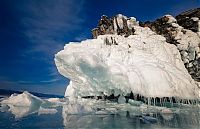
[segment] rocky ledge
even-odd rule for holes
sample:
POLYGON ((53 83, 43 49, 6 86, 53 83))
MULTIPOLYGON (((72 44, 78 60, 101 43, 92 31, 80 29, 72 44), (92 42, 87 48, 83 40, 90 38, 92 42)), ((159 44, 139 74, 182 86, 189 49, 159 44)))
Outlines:
POLYGON ((189 73, 195 81, 200 82, 200 19, 200 8, 195 9, 189 10, 180 14, 175 17, 174 17, 170 15, 166 15, 154 21, 150 22, 151 21, 143 22, 138 22, 137 23, 136 18, 132 17, 129 18, 120 14, 110 18, 104 15, 101 18, 96 28, 95 27, 92 31, 93 38, 97 38, 98 35, 112 34, 123 35, 127 37, 130 35, 134 35, 135 29, 134 31, 134 26, 137 26, 148 27, 153 31, 156 33, 165 37, 167 42, 176 46, 180 53, 185 66, 189 73))
POLYGON ((104 15, 101 18, 96 29, 95 27, 92 31, 93 38, 97 38, 98 35, 112 34, 123 35, 126 37, 130 35, 133 35, 134 33, 134 27, 132 26, 137 25, 138 25, 138 23, 134 17, 126 18, 128 17, 121 15, 123 14, 119 14, 115 16, 111 18, 110 18, 104 15))

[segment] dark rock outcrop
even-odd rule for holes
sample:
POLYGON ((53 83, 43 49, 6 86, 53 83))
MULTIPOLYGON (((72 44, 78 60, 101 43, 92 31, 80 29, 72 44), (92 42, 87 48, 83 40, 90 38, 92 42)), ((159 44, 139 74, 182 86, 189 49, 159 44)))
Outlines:
POLYGON ((123 35, 128 36, 133 34, 134 32, 134 27, 133 29, 132 24, 137 24, 135 19, 129 18, 126 17, 120 14, 117 15, 111 18, 106 17, 108 16, 103 15, 100 20, 97 27, 92 30, 92 34, 93 38, 97 38, 98 35, 112 34, 123 35))
POLYGON ((95 27, 92 31, 93 38, 97 38, 98 35, 113 34, 114 34, 114 31, 113 20, 104 15, 103 15, 100 20, 96 29, 95 27))
POLYGON ((176 17, 178 24, 186 29, 193 30, 191 31, 196 32, 200 31, 197 29, 199 28, 198 21, 200 18, 200 8, 196 8, 198 9, 193 9, 182 13, 176 16, 176 17))
MULTIPOLYGON (((164 36, 165 37, 167 42, 173 44, 177 44, 179 43, 175 40, 173 39, 176 38, 172 35, 174 35, 175 32, 176 34, 176 30, 174 26, 172 26, 172 24, 167 21, 169 21, 169 17, 167 16, 163 16, 162 18, 158 19, 157 20, 153 22, 149 22, 149 21, 142 23, 143 22, 138 23, 140 24, 140 26, 144 27, 148 27, 153 31, 160 35, 164 36)), ((177 23, 174 21, 173 21, 173 22, 177 23)))

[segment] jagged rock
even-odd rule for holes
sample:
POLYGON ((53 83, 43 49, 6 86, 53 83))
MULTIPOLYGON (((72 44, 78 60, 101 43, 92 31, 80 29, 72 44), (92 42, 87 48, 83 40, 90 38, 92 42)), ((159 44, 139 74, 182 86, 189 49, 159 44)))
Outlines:
POLYGON ((114 34, 113 25, 113 21, 106 16, 104 14, 101 18, 101 19, 98 24, 98 27, 93 29, 92 32, 93 38, 97 38, 98 35, 113 34, 114 34))
POLYGON ((189 10, 178 15, 176 17, 178 24, 186 29, 192 30, 194 32, 198 32, 199 30, 199 26, 200 28, 199 24, 200 12, 200 8, 195 9, 189 10))
POLYGON ((111 18, 106 17, 108 16, 103 15, 101 18, 101 19, 98 24, 97 28, 95 28, 92 30, 92 34, 93 38, 97 38, 98 35, 112 34, 123 35, 126 37, 130 35, 133 35, 134 34, 134 30, 133 26, 136 25, 138 25, 135 18, 131 17, 132 18, 128 18, 120 14, 117 15, 111 18))
POLYGON ((147 27, 148 27, 152 30, 158 34, 162 35, 167 39, 165 40, 169 43, 176 44, 180 44, 174 39, 177 32, 176 31, 177 26, 173 26, 176 24, 170 24, 173 23, 177 23, 176 19, 168 15, 163 16, 162 18, 158 19, 157 20, 153 22, 148 22, 150 21, 144 22, 145 23, 140 22, 140 26, 147 27))
POLYGON ((118 45, 118 44, 115 39, 114 37, 109 37, 111 38, 105 38, 104 44, 105 43, 107 45, 118 45))

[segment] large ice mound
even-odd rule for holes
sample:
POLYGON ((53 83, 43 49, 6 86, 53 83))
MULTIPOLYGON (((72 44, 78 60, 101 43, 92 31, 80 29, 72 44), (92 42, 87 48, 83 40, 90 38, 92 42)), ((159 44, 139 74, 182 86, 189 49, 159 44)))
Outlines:
POLYGON ((175 97, 183 99, 197 99, 199 89, 196 83, 188 73, 182 61, 178 50, 174 45, 166 43, 166 39, 162 36, 155 33, 148 28, 135 25, 134 27, 135 33, 126 38, 124 36, 116 35, 101 35, 96 38, 98 39, 89 39, 79 43, 71 42, 65 45, 64 49, 55 55, 55 62, 59 72, 64 76, 70 79, 70 82, 66 89, 65 96, 76 97, 94 95, 92 96, 105 94, 109 95, 113 93, 116 95, 121 94, 127 94, 131 91, 135 94, 139 94, 146 97, 175 97))

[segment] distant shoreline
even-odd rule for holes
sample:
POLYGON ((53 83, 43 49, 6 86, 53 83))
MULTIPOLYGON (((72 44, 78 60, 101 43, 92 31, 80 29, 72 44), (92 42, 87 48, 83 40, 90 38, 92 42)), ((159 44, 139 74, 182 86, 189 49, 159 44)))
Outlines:
MULTIPOLYGON (((8 97, 13 94, 15 93, 20 94, 24 92, 22 91, 16 91, 12 90, 0 89, 0 98, 8 97)), ((65 96, 59 95, 45 94, 41 93, 33 92, 28 92, 38 97, 45 98, 62 98, 65 96)))

